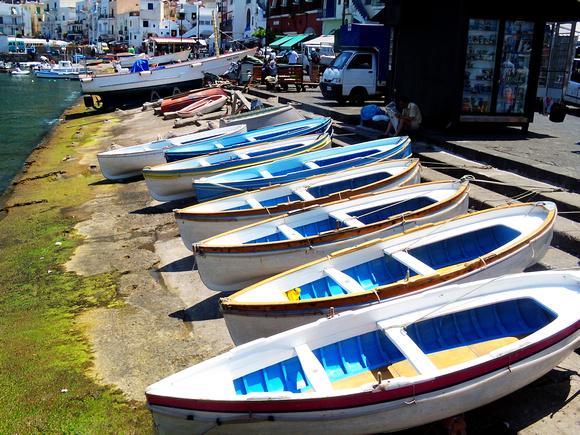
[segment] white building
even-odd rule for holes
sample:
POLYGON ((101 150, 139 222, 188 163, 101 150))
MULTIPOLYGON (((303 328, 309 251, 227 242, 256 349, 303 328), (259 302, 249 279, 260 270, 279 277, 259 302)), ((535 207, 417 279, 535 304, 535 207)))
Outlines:
POLYGON ((21 6, 5 3, 0 3, 0 34, 3 34, 11 36, 16 36, 17 34, 26 35, 25 12, 28 14, 28 27, 30 27, 30 16, 29 12, 24 10, 21 6))
POLYGON ((266 16, 264 11, 260 8, 258 6, 257 0, 246 0, 245 2, 237 1, 232 5, 230 3, 229 7, 233 9, 233 16, 236 18, 232 20, 232 36, 234 40, 245 41, 253 39, 252 34, 259 28, 266 28, 266 16))
POLYGON ((64 38, 68 32, 69 24, 73 24, 77 20, 76 13, 76 0, 47 0, 45 3, 44 16, 44 20, 41 27, 41 32, 44 37, 55 39, 64 39, 64 38))

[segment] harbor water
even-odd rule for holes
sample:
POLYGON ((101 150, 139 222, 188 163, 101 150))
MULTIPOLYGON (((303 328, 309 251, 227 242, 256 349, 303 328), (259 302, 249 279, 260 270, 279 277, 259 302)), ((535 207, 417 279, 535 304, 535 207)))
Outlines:
POLYGON ((27 76, 13 76, 3 72, 0 76, 0 100, 2 109, 0 113, 0 194, 4 193, 14 177, 21 169, 25 161, 32 151, 58 120, 65 108, 72 105, 80 95, 80 85, 78 81, 47 79, 37 79, 33 72, 27 76))

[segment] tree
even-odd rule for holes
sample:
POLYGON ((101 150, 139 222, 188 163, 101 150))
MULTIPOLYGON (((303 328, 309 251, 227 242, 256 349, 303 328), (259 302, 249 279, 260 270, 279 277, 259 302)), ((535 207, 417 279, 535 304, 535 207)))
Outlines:
POLYGON ((251 35, 257 38, 265 39, 265 45, 267 46, 269 42, 275 41, 274 40, 276 35, 275 31, 271 29, 267 29, 267 30, 261 27, 260 27, 251 35))

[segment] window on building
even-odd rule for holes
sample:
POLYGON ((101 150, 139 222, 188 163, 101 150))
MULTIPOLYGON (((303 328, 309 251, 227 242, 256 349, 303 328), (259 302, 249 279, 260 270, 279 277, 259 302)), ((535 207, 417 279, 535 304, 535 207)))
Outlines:
POLYGON ((143 23, 143 27, 149 27, 149 22, 148 20, 144 20, 143 23))
POLYGON ((153 10, 154 8, 154 4, 152 3, 148 3, 147 8, 148 6, 148 10, 153 10))

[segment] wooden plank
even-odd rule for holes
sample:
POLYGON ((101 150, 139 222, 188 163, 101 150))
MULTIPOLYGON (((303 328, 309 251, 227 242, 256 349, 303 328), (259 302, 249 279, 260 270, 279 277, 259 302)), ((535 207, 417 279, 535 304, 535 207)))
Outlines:
POLYGON ((383 252, 388 255, 400 262, 420 275, 425 276, 436 274, 440 274, 436 270, 432 268, 418 259, 412 256, 406 251, 398 251, 390 252, 387 248, 383 252))
POLYGON ((247 204, 251 207, 255 209, 262 208, 262 207, 261 203, 254 198, 248 198, 246 201, 247 204))
POLYGON ((363 223, 354 217, 350 216, 350 215, 343 211, 335 211, 337 212, 333 212, 329 213, 330 216, 335 219, 343 223, 348 226, 353 227, 360 227, 364 226, 364 223, 363 223))
POLYGON ((324 269, 324 273, 328 276, 334 281, 343 289, 348 293, 360 293, 366 291, 358 282, 346 274, 334 268, 330 267, 324 269))
POLYGON ((330 392, 334 390, 323 366, 310 349, 306 343, 295 347, 295 350, 305 374, 309 382, 312 386, 315 392, 330 392))
POLYGON ((384 328, 381 326, 382 322, 377 322, 379 327, 407 359, 419 374, 429 376, 434 376, 438 373, 438 369, 432 361, 427 356, 407 334, 403 328, 397 327, 384 328))
POLYGON ((292 228, 285 224, 284 224, 277 226, 277 229, 289 239, 300 239, 304 237, 298 232, 292 228))
POLYGON ((307 188, 302 187, 294 190, 292 191, 303 200, 305 201, 309 200, 313 200, 316 198, 305 189, 307 188))

